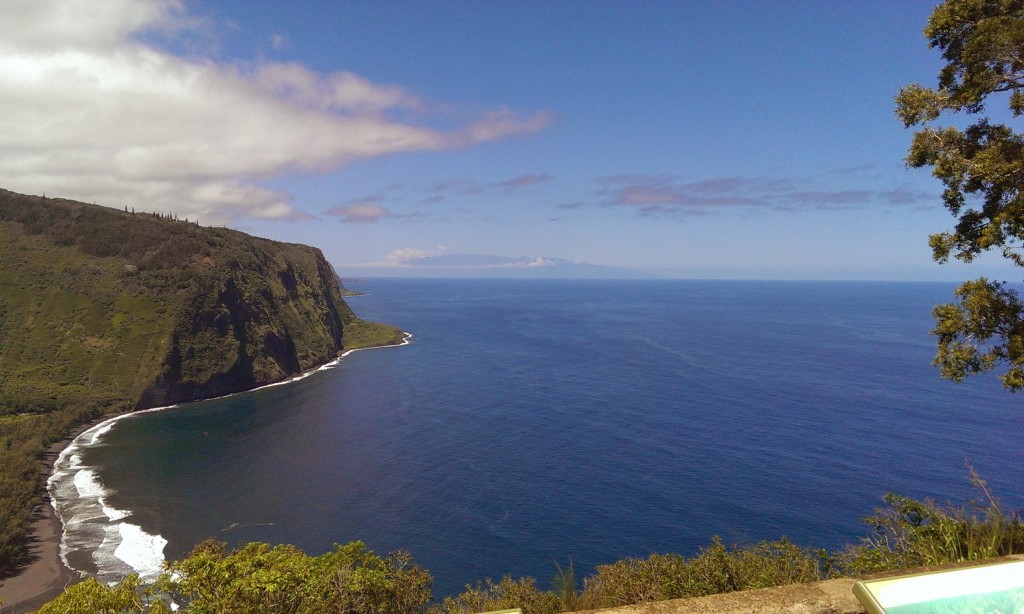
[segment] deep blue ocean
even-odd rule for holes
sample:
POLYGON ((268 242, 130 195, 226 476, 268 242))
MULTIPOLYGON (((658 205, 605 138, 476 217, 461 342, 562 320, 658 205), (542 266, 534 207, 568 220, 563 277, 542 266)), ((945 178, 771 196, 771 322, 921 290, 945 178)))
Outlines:
MULTIPOLYGON (((408 346, 351 353, 336 366, 295 383, 124 419, 77 452, 79 467, 92 468, 110 523, 135 526, 169 558, 181 557, 201 538, 294 544, 314 555, 351 540, 363 540, 379 554, 403 548, 434 575, 437 597, 486 577, 533 575, 544 585, 571 558, 580 576, 599 564, 660 551, 693 555, 715 535, 738 545, 784 536, 805 546, 836 548, 869 532, 863 521, 887 491, 965 503, 972 495, 965 458, 1011 509, 1024 505, 1024 398, 1006 393, 993 376, 949 383, 932 367, 931 306, 952 300, 953 283, 658 281, 395 280, 352 281, 349 287, 369 294, 348 300, 360 317, 399 325, 414 336, 408 346)), ((130 560, 132 535, 107 528, 105 544, 66 544, 81 556, 91 551, 98 568, 130 560)))

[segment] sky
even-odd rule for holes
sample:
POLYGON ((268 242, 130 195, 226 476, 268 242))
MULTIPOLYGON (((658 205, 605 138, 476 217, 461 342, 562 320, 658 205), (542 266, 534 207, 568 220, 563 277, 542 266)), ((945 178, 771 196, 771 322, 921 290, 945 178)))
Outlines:
POLYGON ((468 254, 521 258, 515 266, 544 266, 556 259, 684 278, 950 280, 987 276, 1018 281, 1018 274, 995 255, 969 265, 933 263, 926 237, 952 227, 954 219, 940 204, 941 184, 925 169, 908 169, 903 162, 912 135, 895 116, 893 99, 903 84, 934 85, 942 60, 921 33, 935 2, 911 0, 645 1, 504 1, 0 0, 0 188, 168 214, 322 249, 343 277, 502 273, 499 265, 454 269, 409 266, 415 259, 468 254))

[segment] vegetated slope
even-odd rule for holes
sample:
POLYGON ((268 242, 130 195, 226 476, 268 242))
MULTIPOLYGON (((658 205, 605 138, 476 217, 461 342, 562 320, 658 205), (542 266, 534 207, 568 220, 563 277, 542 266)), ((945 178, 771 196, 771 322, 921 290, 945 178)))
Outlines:
POLYGON ((106 413, 227 394, 287 378, 335 358, 344 349, 401 342, 402 332, 398 328, 360 321, 344 301, 338 277, 317 248, 256 238, 230 229, 204 227, 152 213, 124 211, 67 200, 23 195, 0 189, 0 574, 20 548, 11 549, 12 539, 23 536, 28 513, 39 492, 39 462, 45 445, 67 434, 74 424, 106 413))

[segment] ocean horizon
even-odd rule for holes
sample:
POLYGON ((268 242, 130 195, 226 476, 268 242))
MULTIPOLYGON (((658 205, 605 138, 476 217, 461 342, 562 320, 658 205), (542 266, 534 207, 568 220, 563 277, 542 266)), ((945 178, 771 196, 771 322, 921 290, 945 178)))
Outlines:
POLYGON ((933 366, 932 305, 952 301, 955 284, 936 282, 583 281, 368 279, 348 284, 368 295, 347 299, 359 317, 397 325, 414 335, 407 346, 353 354, 290 384, 121 418, 80 435, 58 461, 49 488, 66 529, 62 553, 70 567, 112 582, 132 570, 151 577, 163 559, 181 558, 202 538, 293 544, 316 555, 336 544, 360 539, 380 554, 403 548, 432 573, 438 598, 486 577, 532 575, 543 585, 571 559, 579 576, 621 558, 668 552, 693 556, 717 534, 732 545, 785 537, 803 546, 837 548, 870 532, 863 520, 888 492, 962 503, 973 497, 966 462, 971 464, 1009 508, 1022 504, 1023 418, 1016 399, 991 375, 958 384, 941 379, 933 366))

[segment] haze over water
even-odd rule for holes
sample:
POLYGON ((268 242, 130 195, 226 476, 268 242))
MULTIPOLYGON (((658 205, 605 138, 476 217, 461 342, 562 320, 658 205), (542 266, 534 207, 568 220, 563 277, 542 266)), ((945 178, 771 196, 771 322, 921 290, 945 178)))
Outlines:
POLYGON ((121 420, 81 456, 106 489, 105 504, 131 515, 110 522, 130 523, 168 541, 164 556, 180 558, 201 538, 296 544, 312 554, 358 538, 380 554, 401 547, 433 573, 437 597, 488 576, 535 575, 542 585, 571 557, 580 576, 599 564, 658 551, 693 554, 717 533, 728 543, 749 543, 785 535, 803 545, 833 548, 868 532, 862 521, 887 491, 963 502, 972 495, 963 459, 968 459, 1009 508, 1021 505, 1024 417, 1018 402, 991 377, 953 385, 932 368, 931 306, 951 299, 953 284, 820 282, 372 280, 351 285, 370 294, 349 301, 360 317, 397 324, 415 335, 407 347, 354 353, 330 369, 297 383, 121 420))

